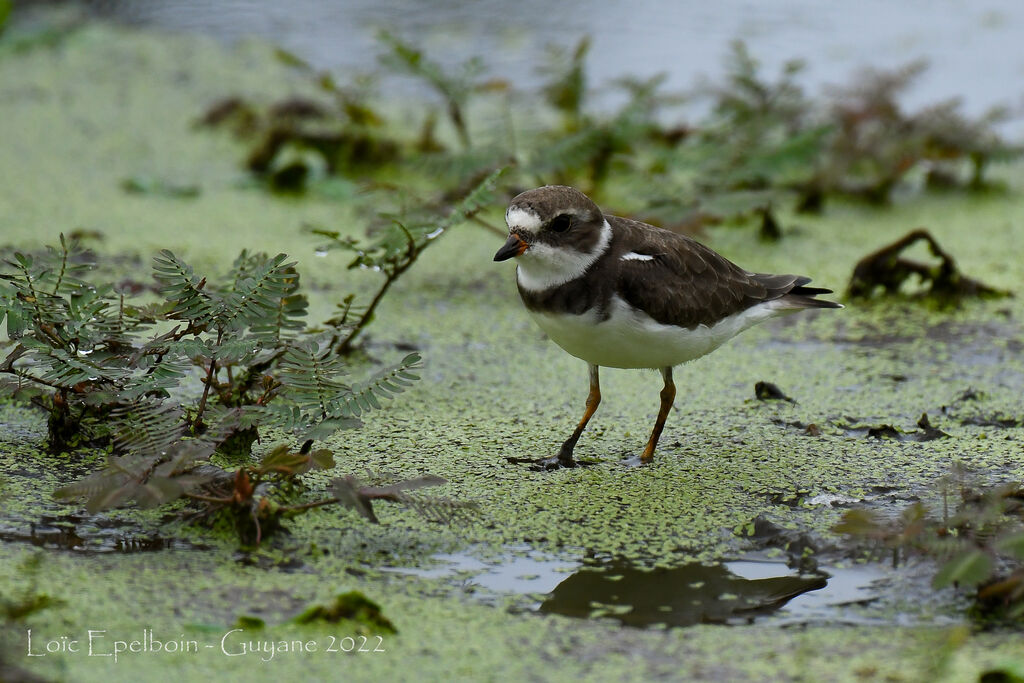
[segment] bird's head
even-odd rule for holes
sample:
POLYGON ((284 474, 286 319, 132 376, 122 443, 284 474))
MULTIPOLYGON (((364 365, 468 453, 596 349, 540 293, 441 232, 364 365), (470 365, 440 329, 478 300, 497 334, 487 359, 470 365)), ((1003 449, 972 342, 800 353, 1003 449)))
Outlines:
POLYGON ((582 192, 568 186, 545 186, 521 193, 512 199, 506 212, 506 219, 510 236, 494 257, 495 262, 519 257, 521 268, 532 269, 577 271, 581 262, 591 263, 606 248, 610 239, 610 229, 599 207, 582 192))

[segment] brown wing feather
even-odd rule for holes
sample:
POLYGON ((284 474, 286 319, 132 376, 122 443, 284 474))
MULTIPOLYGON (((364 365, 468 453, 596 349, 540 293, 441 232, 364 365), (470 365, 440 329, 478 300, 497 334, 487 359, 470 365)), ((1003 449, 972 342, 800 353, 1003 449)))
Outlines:
POLYGON ((632 220, 608 216, 618 237, 606 257, 618 265, 618 290, 625 300, 634 307, 643 308, 656 322, 690 328, 703 324, 710 326, 719 320, 762 302, 780 298, 790 293, 813 296, 817 289, 801 287, 810 280, 803 276, 758 274, 749 273, 707 247, 685 236, 651 227, 632 220), (622 260, 622 256, 630 251, 652 256, 650 260, 622 260))

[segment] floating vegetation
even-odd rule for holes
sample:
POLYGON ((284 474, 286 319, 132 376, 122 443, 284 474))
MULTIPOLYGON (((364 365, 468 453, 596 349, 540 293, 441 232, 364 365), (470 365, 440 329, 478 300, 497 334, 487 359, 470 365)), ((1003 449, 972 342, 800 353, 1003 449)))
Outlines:
POLYGON ((22 660, 22 656, 15 656, 12 643, 15 639, 15 631, 21 631, 28 618, 44 610, 62 606, 65 601, 38 590, 38 574, 44 559, 43 552, 35 552, 18 565, 19 574, 27 579, 24 588, 17 592, 5 589, 4 594, 0 596, 0 680, 17 682, 34 683, 48 680, 37 676, 15 664, 14 661, 22 660))
POLYGON ((872 426, 859 426, 837 425, 848 436, 860 438, 889 439, 899 441, 926 442, 951 436, 942 430, 935 427, 931 424, 927 413, 923 413, 917 424, 919 431, 903 431, 890 424, 884 424, 872 426))
POLYGON ((134 176, 123 180, 121 186, 126 193, 133 194, 159 196, 171 198, 191 199, 197 197, 201 194, 201 189, 198 185, 182 183, 144 176, 134 176))

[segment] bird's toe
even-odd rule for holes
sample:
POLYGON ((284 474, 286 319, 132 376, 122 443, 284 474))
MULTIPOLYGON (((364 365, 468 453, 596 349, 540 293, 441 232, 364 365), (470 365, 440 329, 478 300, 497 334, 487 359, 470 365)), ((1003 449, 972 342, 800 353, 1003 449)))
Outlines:
POLYGON ((578 463, 571 459, 567 460, 559 456, 552 456, 543 458, 524 458, 508 457, 507 461, 514 464, 528 464, 531 471, 550 471, 563 468, 572 468, 576 467, 578 463))

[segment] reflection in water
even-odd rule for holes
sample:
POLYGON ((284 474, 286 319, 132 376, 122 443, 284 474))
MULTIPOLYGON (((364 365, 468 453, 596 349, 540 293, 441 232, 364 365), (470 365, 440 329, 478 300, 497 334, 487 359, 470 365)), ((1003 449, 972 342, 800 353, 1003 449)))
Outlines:
MULTIPOLYGON (((695 563, 673 568, 639 568, 621 560, 613 560, 599 567, 585 567, 561 582, 541 605, 539 611, 577 617, 610 616, 629 626, 663 625, 686 626, 703 623, 721 624, 746 622, 777 610, 795 596, 826 587, 826 577, 819 575, 787 575, 748 579, 733 573, 727 565, 706 565, 695 563)), ((784 569, 783 565, 763 563, 778 570, 784 569)))
POLYGON ((26 521, 15 519, 6 520, 0 526, 0 541, 7 543, 26 543, 41 548, 74 551, 84 553, 129 553, 165 550, 202 550, 207 546, 194 544, 182 539, 144 534, 141 528, 123 520, 111 519, 101 515, 70 514, 60 516, 42 515, 38 521, 26 521))
POLYGON ((690 564, 668 569, 647 569, 623 560, 597 560, 591 555, 585 560, 551 556, 521 545, 505 547, 502 555, 483 560, 472 550, 434 555, 432 565, 415 567, 384 567, 385 571, 431 579, 447 579, 476 598, 491 603, 495 596, 522 595, 536 600, 526 610, 585 618, 613 617, 630 626, 665 625, 684 626, 702 623, 733 624, 748 623, 756 619, 780 626, 817 623, 880 624, 892 623, 892 614, 881 615, 863 612, 864 607, 882 598, 879 585, 887 573, 877 565, 821 566, 814 574, 794 574, 783 561, 752 556, 715 565, 690 564))

